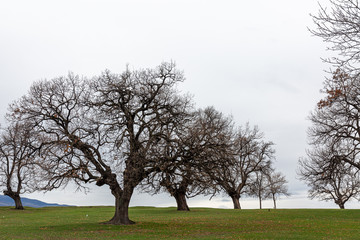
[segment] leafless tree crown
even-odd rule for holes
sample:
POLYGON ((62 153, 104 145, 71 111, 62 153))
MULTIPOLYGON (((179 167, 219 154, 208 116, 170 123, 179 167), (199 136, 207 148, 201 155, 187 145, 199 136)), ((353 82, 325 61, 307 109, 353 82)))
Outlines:
POLYGON ((320 9, 318 15, 312 15, 316 28, 311 30, 310 30, 314 35, 322 38, 325 42, 329 43, 328 49, 339 55, 325 60, 328 62, 336 66, 336 68, 344 68, 350 71, 355 70, 359 70, 360 50, 360 9, 358 0, 329 0, 330 4, 328 8, 320 5, 320 9))
POLYGON ((184 80, 182 72, 178 71, 173 63, 163 63, 158 68, 133 71, 127 70, 121 74, 116 74, 106 71, 101 75, 90 80, 84 79, 72 74, 51 80, 40 81, 32 85, 29 93, 11 106, 14 117, 21 121, 27 121, 31 123, 34 129, 38 134, 37 143, 38 155, 37 160, 48 173, 47 188, 58 188, 73 179, 80 187, 83 183, 94 182, 100 186, 107 184, 115 198, 116 211, 114 216, 108 223, 115 224, 129 224, 133 223, 128 217, 128 206, 134 189, 141 181, 158 168, 158 157, 151 154, 156 150, 161 139, 165 138, 164 130, 178 123, 187 114, 183 112, 191 102, 188 97, 180 96, 176 90, 176 84, 184 80))

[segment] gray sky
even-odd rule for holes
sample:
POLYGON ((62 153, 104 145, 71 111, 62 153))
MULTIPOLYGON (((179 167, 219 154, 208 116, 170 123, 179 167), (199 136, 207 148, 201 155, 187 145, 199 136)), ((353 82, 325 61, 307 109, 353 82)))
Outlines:
MULTIPOLYGON (((306 130, 310 123, 305 119, 321 97, 319 93, 325 74, 323 70, 329 67, 320 60, 327 55, 324 42, 310 34, 306 27, 313 27, 310 13, 317 13, 318 7, 316 0, 265 0, 253 1, 231 0, 66 0, 59 1, 39 0, 18 0, 4 1, 0 4, 0 114, 4 116, 8 104, 25 93, 33 81, 65 75, 70 71, 83 76, 94 76, 106 69, 116 72, 123 72, 127 63, 133 68, 155 67, 163 61, 175 61, 179 69, 184 70, 187 79, 180 87, 181 91, 192 93, 198 108, 212 105, 226 114, 232 114, 238 125, 244 125, 247 121, 252 125, 257 125, 265 133, 266 139, 274 142, 277 153, 276 168, 285 174, 289 182, 289 189, 293 196, 279 201, 279 207, 336 207, 335 204, 306 200, 306 186, 296 179, 297 159, 305 154, 306 142, 306 130)), ((26 196, 53 202, 83 205, 112 204, 114 200, 107 188, 94 188, 88 195, 73 192, 71 187, 64 190, 47 193, 35 193, 26 196)), ((137 193, 133 198, 131 205, 149 205, 164 206, 175 205, 175 201, 164 194, 152 197, 137 193)), ((210 202, 204 197, 189 200, 189 206, 233 207, 228 198, 220 196, 210 202)), ((243 204, 245 208, 257 207, 257 200, 246 200, 243 204)))

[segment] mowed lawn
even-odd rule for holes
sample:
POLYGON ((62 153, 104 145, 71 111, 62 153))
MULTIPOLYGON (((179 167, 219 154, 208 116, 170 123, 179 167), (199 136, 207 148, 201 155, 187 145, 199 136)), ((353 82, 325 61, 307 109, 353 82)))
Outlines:
POLYGON ((108 220, 113 216, 114 207, 76 207, 42 208, 38 209, 28 208, 23 211, 18 211, 5 207, 0 207, 0 239, 360 239, 360 210, 320 209, 241 210, 198 208, 194 208, 189 212, 179 212, 174 208, 134 207, 130 209, 130 218, 138 223, 130 226, 121 226, 103 225, 98 223, 108 220))

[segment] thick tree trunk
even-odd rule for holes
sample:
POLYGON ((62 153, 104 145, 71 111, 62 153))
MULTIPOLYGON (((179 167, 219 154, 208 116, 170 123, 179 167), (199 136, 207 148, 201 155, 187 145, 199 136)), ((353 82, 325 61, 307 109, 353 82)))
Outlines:
POLYGON ((4 195, 6 195, 10 197, 14 200, 15 205, 15 209, 20 210, 24 210, 24 208, 22 204, 21 198, 19 194, 11 191, 4 191, 4 195))
POLYGON ((17 193, 17 196, 16 194, 14 198, 13 198, 15 202, 15 209, 20 210, 24 210, 24 207, 23 207, 21 199, 19 195, 17 193))
POLYGON ((261 210, 262 208, 262 199, 263 198, 259 197, 259 206, 261 210))
POLYGON ((344 201, 340 198, 336 199, 334 199, 336 204, 338 205, 340 209, 345 209, 345 205, 346 201, 344 201))
POLYGON ((274 194, 273 197, 274 209, 276 209, 277 208, 276 203, 276 199, 274 194))
POLYGON ((184 192, 178 191, 173 195, 176 200, 177 204, 177 210, 180 211, 189 211, 189 208, 187 204, 186 198, 186 194, 184 192))
POLYGON ((122 193, 120 189, 121 188, 117 188, 112 190, 112 194, 114 195, 115 199, 115 213, 113 217, 113 218, 106 222, 104 222, 104 224, 123 225, 128 225, 135 224, 135 222, 134 222, 129 219, 128 212, 129 205, 131 197, 133 192, 133 188, 129 189, 125 189, 122 193))
POLYGON ((231 196, 234 206, 234 209, 241 209, 240 203, 239 198, 240 200, 240 196, 234 195, 231 196))

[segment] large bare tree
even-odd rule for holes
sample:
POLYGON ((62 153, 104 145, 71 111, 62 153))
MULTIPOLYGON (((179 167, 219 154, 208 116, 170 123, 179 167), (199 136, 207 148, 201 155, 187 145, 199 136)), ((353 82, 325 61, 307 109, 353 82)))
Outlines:
POLYGON ((239 198, 245 191, 249 183, 251 176, 257 172, 270 166, 274 156, 273 143, 264 140, 264 135, 259 131, 258 127, 251 128, 248 123, 246 126, 238 129, 231 141, 231 148, 224 154, 214 154, 214 157, 218 158, 220 163, 221 162, 225 163, 213 168, 209 171, 210 176, 225 193, 233 199, 234 209, 241 209, 239 198))
POLYGON ((360 103, 360 80, 359 76, 360 44, 360 13, 359 2, 356 0, 329 0, 330 7, 328 8, 321 6, 318 15, 314 15, 313 19, 317 27, 312 33, 322 38, 325 42, 329 43, 329 50, 334 51, 336 55, 326 61, 332 64, 335 68, 332 72, 332 77, 326 79, 322 91, 326 96, 318 103, 318 107, 311 113, 310 118, 313 125, 309 130, 309 136, 313 149, 316 153, 319 149, 325 148, 332 154, 327 157, 323 157, 324 164, 331 173, 349 164, 360 170, 359 156, 360 144, 360 117, 359 113, 360 103))
POLYGON ((128 215, 129 203, 135 187, 154 170, 158 167, 158 158, 148 153, 154 152, 160 139, 164 137, 163 132, 164 128, 177 123, 183 116, 184 105, 188 104, 188 99, 179 96, 175 88, 176 84, 184 80, 183 74, 176 69, 174 63, 164 63, 154 69, 149 69, 134 71, 127 70, 121 74, 113 74, 106 70, 101 76, 88 81, 73 75, 35 83, 31 88, 29 94, 22 98, 12 106, 13 112, 22 120, 31 121, 35 129, 41 136, 39 140, 40 160, 49 173, 48 187, 58 187, 72 180, 81 185, 88 182, 96 182, 97 186, 108 185, 115 199, 115 214, 108 224, 133 224, 128 215))
POLYGON ((346 163, 342 163, 340 159, 337 161, 329 161, 326 159, 332 158, 336 159, 338 154, 333 154, 333 148, 326 146, 321 148, 317 146, 317 147, 308 152, 308 157, 299 160, 299 168, 298 173, 301 180, 305 181, 310 188, 309 191, 309 196, 311 199, 316 198, 327 201, 332 200, 343 210, 346 202, 352 198, 358 198, 360 191, 360 178, 359 171, 351 165, 346 163), (333 163, 337 162, 337 164, 333 163))
POLYGON ((5 127, 7 128, 1 130, 0 141, 0 186, 4 187, 3 193, 13 199, 15 203, 15 209, 24 210, 21 199, 20 194, 36 190, 39 175, 36 174, 36 170, 39 170, 32 160, 33 160, 34 150, 31 145, 33 139, 32 135, 34 134, 29 125, 15 122, 5 127))

